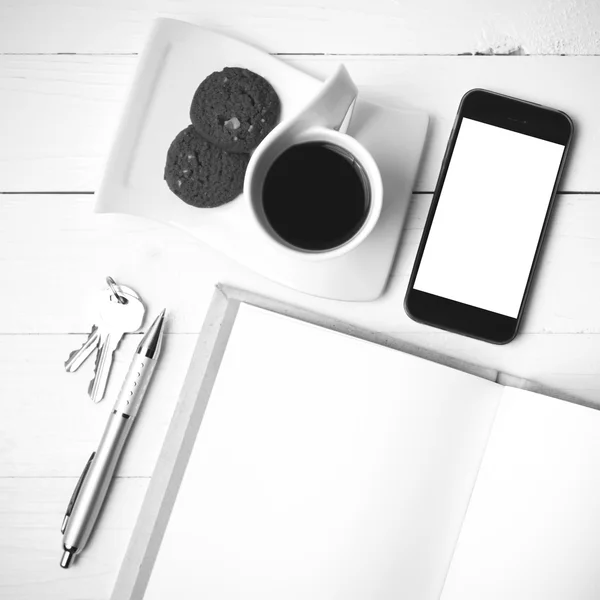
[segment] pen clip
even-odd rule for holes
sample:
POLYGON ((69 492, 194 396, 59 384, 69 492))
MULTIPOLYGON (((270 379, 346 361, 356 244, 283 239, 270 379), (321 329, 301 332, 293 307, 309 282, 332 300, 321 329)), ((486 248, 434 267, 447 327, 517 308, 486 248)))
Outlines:
POLYGON ((76 485, 69 502, 65 513, 61 527, 61 532, 63 535, 66 529, 69 518, 72 512, 83 483, 88 472, 95 455, 95 452, 93 452, 90 457, 86 464, 76 485))

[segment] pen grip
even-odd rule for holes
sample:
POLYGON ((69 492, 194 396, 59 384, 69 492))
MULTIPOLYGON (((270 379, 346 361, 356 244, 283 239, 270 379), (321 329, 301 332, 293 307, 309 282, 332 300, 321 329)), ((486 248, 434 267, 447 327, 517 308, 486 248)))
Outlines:
POLYGON ((156 361, 141 354, 136 353, 133 358, 128 371, 114 406, 114 412, 123 415, 133 419, 137 413, 147 387, 152 376, 156 361))

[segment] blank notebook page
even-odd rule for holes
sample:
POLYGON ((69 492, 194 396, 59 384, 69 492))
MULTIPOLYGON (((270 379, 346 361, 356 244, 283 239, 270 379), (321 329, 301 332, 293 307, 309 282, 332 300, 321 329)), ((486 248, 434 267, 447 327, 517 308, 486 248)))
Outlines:
POLYGON ((598 600, 600 596, 600 412, 526 391, 506 388, 500 405, 442 597, 446 600, 598 600))
POLYGON ((503 387, 488 381, 399 352, 246 305, 241 305, 146 592, 146 600, 195 597, 210 600, 282 600, 383 599, 438 600, 503 387))

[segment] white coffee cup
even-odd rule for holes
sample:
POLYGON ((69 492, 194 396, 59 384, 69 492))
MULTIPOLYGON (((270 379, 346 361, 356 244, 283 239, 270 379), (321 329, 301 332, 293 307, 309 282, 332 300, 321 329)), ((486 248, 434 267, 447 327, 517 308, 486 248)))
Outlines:
POLYGON ((319 93, 305 109, 293 119, 279 125, 270 133, 254 152, 247 167, 244 185, 244 197, 249 206, 253 221, 263 238, 280 250, 304 258, 316 260, 338 257, 357 247, 372 231, 381 213, 383 194, 381 175, 374 159, 364 146, 354 138, 342 132, 349 122, 358 92, 345 67, 340 66, 335 74, 327 80, 319 93), (342 155, 350 156, 355 167, 360 173, 368 203, 362 222, 355 234, 346 241, 334 247, 323 250, 308 250, 294 245, 280 236, 270 224, 263 207, 263 189, 266 176, 274 162, 282 153, 292 146, 311 142, 323 143, 329 147, 338 148, 342 155))

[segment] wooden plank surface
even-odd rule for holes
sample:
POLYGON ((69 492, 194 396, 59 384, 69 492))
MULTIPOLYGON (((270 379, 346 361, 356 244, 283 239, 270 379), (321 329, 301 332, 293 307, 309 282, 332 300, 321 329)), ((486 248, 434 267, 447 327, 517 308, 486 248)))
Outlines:
MULTIPOLYGON (((597 108, 600 97, 600 82, 597 57, 464 57, 390 57, 320 56, 316 57, 281 57, 296 67, 324 79, 341 61, 345 64, 358 85, 363 97, 389 106, 425 110, 431 117, 427 145, 421 171, 415 187, 416 191, 433 191, 450 129, 461 97, 469 88, 482 87, 551 105, 568 112, 575 121, 577 133, 570 163, 561 187, 566 191, 600 191, 600 171, 597 167, 596 151, 600 144, 600 112, 597 108)), ((136 56, 0 56, 0 112, 12 115, 3 125, 3 142, 0 146, 0 191, 95 191, 137 62, 136 56)))
POLYGON ((58 0, 51 2, 36 0, 4 0, 0 5, 0 52, 138 52, 152 20, 157 15, 188 20, 229 34, 240 36, 273 52, 304 53, 347 53, 456 54, 481 52, 539 54, 591 54, 599 52, 600 7, 597 2, 586 0, 479 0, 462 0, 427 2, 419 0, 325 0, 318 3, 289 0, 262 0, 258 2, 243 0, 221 0, 217 2, 190 0, 58 0))
MULTIPOLYGON (((95 405, 87 395, 87 387, 92 375, 93 364, 85 364, 75 375, 64 372, 63 363, 69 352, 83 342, 84 336, 62 335, 40 336, 0 336, 0 360, 3 376, 0 382, 0 394, 3 399, 9 398, 14 410, 6 410, 0 424, 0 477, 78 477, 91 453, 97 446, 139 338, 135 336, 125 340, 117 353, 104 402, 95 405)), ((117 471, 118 476, 150 476, 165 432, 168 426, 198 335, 168 335, 158 371, 145 398, 136 427, 132 430, 127 449, 117 471)))
POLYGON ((2 561, 0 572, 0 597, 4 600, 64 600, 72 598, 78 600, 104 600, 109 596, 148 483, 148 478, 117 479, 100 517, 100 526, 91 539, 86 555, 82 557, 77 569, 62 570, 58 565, 62 553, 60 527, 68 500, 77 480, 71 477, 55 478, 0 478, 0 554, 2 561))
MULTIPOLYGON (((595 153, 600 144, 600 113, 597 109, 600 87, 597 57, 391 57, 283 57, 291 65, 324 79, 341 61, 347 66, 363 97, 389 106, 425 110, 431 117, 427 145, 421 171, 415 186, 415 191, 432 191, 460 98, 469 88, 482 87, 548 104, 568 112, 575 119, 577 134, 571 161, 562 184, 564 191, 600 191, 600 176, 595 153)), ((0 56, 0 112, 12 115, 5 124, 0 152, 0 191, 95 191, 137 62, 136 56, 0 56)))
MULTIPOLYGON (((0 394, 5 404, 10 400, 0 424, 0 478, 77 477, 99 440, 136 342, 128 339, 117 354, 114 375, 110 382, 105 401, 96 406, 85 394, 93 366, 87 364, 78 374, 66 374, 62 367, 62 358, 83 340, 83 336, 51 335, 2 335, 0 339, 0 364, 3 376, 0 380, 0 394)), ((522 334, 511 346, 510 350, 430 329, 426 332, 404 333, 396 338, 472 363, 476 355, 478 365, 503 371, 515 376, 532 380, 554 390, 560 390, 580 401, 600 407, 600 334, 522 334)), ((148 395, 118 471, 120 477, 150 477, 180 390, 197 336, 169 334, 165 343, 165 356, 148 395)))
POLYGON ((12 117, 3 123, 3 139, 0 145, 0 191, 80 191, 95 190, 133 74, 137 57, 49 56, 0 56, 0 108, 12 117))
MULTIPOLYGON (((0 311, 0 333, 56 334, 88 332, 94 319, 94 297, 104 285, 104 277, 108 274, 133 286, 147 301, 148 316, 167 306, 171 312, 171 331, 177 333, 198 333, 215 284, 221 282, 244 288, 370 329, 398 336, 428 330, 407 317, 402 307, 404 293, 432 195, 419 194, 413 197, 392 278, 387 293, 375 302, 359 303, 337 302, 301 294, 259 276, 191 237, 167 226, 134 217, 93 214, 94 195, 18 195, 4 195, 0 204, 0 275, 8 291, 2 300, 4 311, 0 311), (66 295, 76 298, 75 302, 67 302, 66 295)), ((600 227, 600 197, 595 194, 564 194, 559 197, 523 328, 526 333, 600 333, 600 227)), ((485 344, 471 340, 475 348, 485 344)), ((504 352, 512 353, 512 344, 504 352)))

